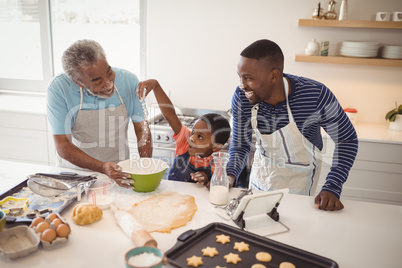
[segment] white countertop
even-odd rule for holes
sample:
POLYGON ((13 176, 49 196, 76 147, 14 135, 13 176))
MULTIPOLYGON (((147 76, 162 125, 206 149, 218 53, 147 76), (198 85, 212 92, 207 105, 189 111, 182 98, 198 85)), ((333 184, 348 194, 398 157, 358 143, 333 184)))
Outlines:
MULTIPOLYGON (((394 130, 389 129, 389 123, 384 124, 362 123, 358 123, 354 126, 357 133, 358 139, 361 142, 374 142, 385 143, 398 144, 402 144, 402 131, 394 130)), ((322 134, 324 138, 328 138, 329 136, 322 128, 322 134)))
POLYGON ((395 130, 389 129, 389 123, 385 124, 380 124, 358 123, 355 127, 358 137, 359 141, 379 142, 392 143, 398 143, 402 144, 402 131, 395 130))
MULTIPOLYGON (((331 259, 338 263, 339 267, 400 267, 402 262, 401 246, 402 242, 402 207, 390 205, 368 203, 344 200, 345 209, 337 212, 328 212, 315 209, 313 205, 314 197, 287 194, 279 207, 281 221, 290 228, 289 232, 270 236, 269 238, 331 259)), ((136 245, 124 233, 116 223, 110 209, 104 211, 103 219, 88 226, 79 226, 74 224, 71 219, 72 207, 61 214, 71 226, 72 232, 68 242, 49 249, 44 249, 40 246, 38 250, 30 255, 18 259, 10 260, 4 255, 0 254, 0 267, 36 267, 40 268, 87 267, 124 267, 124 254, 136 245)), ((198 209, 192 220, 186 226, 173 230, 170 234, 164 233, 156 233, 152 234, 157 241, 161 250, 166 251, 174 245, 178 236, 187 230, 200 228, 212 222, 223 222, 235 226, 232 222, 226 222, 221 218, 213 213, 213 207, 208 201, 208 191, 204 188, 191 183, 163 181, 154 193, 142 194, 127 190, 118 187, 114 189, 114 195, 118 202, 122 201, 123 195, 127 206, 156 193, 172 191, 194 195, 198 209)), ((19 182, 24 180, 27 175, 38 172, 55 172, 61 170, 55 167, 41 166, 14 162, 0 161, 0 192, 3 192, 19 182)), ((231 189, 231 198, 237 196, 239 189, 231 189)))

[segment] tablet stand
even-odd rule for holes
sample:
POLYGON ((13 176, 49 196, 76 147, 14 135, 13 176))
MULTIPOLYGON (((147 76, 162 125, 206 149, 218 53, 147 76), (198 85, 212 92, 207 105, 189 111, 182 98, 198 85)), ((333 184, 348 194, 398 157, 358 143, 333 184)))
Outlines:
POLYGON ((273 191, 250 195, 243 197, 235 211, 232 215, 232 220, 242 229, 262 236, 266 236, 286 232, 290 230, 286 225, 279 221, 279 213, 277 209, 283 196, 288 192, 288 188, 283 190, 273 191))

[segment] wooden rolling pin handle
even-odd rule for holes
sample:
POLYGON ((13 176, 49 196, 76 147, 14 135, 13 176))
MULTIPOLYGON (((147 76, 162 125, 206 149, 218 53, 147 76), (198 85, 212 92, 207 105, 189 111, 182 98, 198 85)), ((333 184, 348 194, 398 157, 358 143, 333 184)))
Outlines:
POLYGON ((155 247, 155 248, 157 247, 157 243, 156 241, 147 231, 143 230, 137 230, 132 232, 132 239, 135 243, 138 246, 155 247))

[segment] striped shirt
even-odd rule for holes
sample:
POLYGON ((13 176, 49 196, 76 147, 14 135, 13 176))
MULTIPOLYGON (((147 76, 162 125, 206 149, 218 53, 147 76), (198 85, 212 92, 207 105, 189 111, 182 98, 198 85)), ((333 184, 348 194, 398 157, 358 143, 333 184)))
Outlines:
MULTIPOLYGON (((339 198, 342 190, 342 186, 347 178, 356 156, 358 148, 358 142, 357 135, 353 126, 334 95, 325 85, 316 81, 307 78, 283 74, 291 80, 291 94, 288 96, 290 108, 297 126, 302 135, 320 150, 323 148, 323 143, 320 126, 324 129, 335 143, 335 149, 333 157, 332 166, 326 178, 326 181, 322 188, 333 193, 339 198)), ((244 90, 237 88, 232 99, 232 111, 233 121, 232 138, 229 149, 230 157, 227 169, 227 173, 237 178, 247 162, 252 143, 251 110, 253 106, 245 96, 244 90)), ((262 102, 259 104, 259 108, 257 116, 257 127, 262 134, 270 134, 279 129, 285 126, 289 123, 286 100, 275 106, 262 102)))

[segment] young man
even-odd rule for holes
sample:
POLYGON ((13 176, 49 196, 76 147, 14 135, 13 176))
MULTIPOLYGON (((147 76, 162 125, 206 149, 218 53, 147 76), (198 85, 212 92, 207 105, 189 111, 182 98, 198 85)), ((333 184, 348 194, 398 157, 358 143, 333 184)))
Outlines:
POLYGON ((127 131, 130 118, 133 122, 138 144, 138 150, 140 157, 152 157, 152 139, 142 106, 136 94, 136 90, 139 82, 136 76, 128 71, 112 67, 108 64, 104 50, 97 42, 90 40, 79 40, 70 46, 64 53, 62 59, 63 68, 65 72, 53 78, 49 86, 47 96, 47 115, 50 123, 57 152, 57 165, 72 168, 80 167, 103 173, 115 180, 122 187, 132 188, 128 183, 133 181, 125 179, 130 178, 129 174, 122 173, 116 162, 130 158, 127 137, 127 131))
POLYGON ((292 193, 311 195, 315 193, 321 165, 320 154, 323 144, 320 131, 321 127, 329 134, 336 144, 331 170, 321 191, 315 199, 316 206, 324 210, 339 210, 343 208, 343 203, 339 200, 343 184, 346 180, 356 157, 358 146, 357 135, 351 123, 333 94, 326 86, 316 81, 306 78, 283 73, 284 63, 283 53, 277 44, 269 40, 258 40, 243 50, 238 65, 238 73, 241 83, 235 92, 232 100, 233 132, 229 152, 231 157, 227 169, 233 180, 238 177, 247 160, 250 150, 253 129, 257 137, 256 147, 250 179, 250 187, 264 191, 285 188, 289 188, 292 193))

